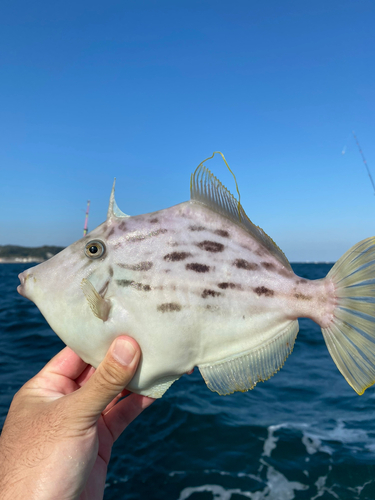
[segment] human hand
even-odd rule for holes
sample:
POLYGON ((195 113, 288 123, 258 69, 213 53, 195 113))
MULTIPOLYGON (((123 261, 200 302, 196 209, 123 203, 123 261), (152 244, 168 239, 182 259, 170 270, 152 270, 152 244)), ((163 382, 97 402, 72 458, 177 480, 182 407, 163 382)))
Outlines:
POLYGON ((68 346, 58 354, 34 377, 23 386, 14 397, 0 439, 0 491, 2 500, 98 500, 103 498, 107 468, 113 443, 130 423, 155 400, 123 390, 133 377, 140 359, 140 347, 131 337, 120 336, 114 341, 105 358, 96 370, 82 361, 68 346), (118 401, 127 394, 126 398, 118 401))

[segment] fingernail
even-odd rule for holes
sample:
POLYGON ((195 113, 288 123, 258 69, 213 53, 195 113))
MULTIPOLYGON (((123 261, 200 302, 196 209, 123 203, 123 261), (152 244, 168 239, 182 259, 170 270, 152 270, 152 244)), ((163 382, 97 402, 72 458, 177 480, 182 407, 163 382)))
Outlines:
POLYGON ((136 352, 133 344, 126 340, 122 339, 116 339, 112 353, 113 357, 120 363, 125 366, 129 365, 132 361, 134 357, 136 352))

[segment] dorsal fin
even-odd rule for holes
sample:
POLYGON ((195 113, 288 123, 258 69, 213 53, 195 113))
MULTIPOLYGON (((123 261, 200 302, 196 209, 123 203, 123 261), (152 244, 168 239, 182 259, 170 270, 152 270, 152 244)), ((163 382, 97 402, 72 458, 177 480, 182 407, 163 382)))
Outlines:
MULTIPOLYGON (((197 201, 203 204, 212 210, 226 217, 236 224, 244 229, 255 239, 261 244, 287 268, 291 269, 289 262, 282 251, 264 231, 259 227, 254 225, 248 217, 241 205, 222 183, 202 164, 212 158, 217 152, 221 155, 230 171, 235 178, 226 161, 224 156, 221 152, 217 151, 212 154, 214 155, 201 162, 191 177, 190 189, 191 193, 191 200, 197 201)), ((237 183, 236 181, 237 192, 239 193, 237 183)))
POLYGON ((107 215, 107 219, 111 219, 113 217, 117 218, 130 217, 130 216, 122 212, 119 208, 115 200, 115 187, 116 179, 115 177, 113 184, 112 190, 111 192, 108 210, 107 215))

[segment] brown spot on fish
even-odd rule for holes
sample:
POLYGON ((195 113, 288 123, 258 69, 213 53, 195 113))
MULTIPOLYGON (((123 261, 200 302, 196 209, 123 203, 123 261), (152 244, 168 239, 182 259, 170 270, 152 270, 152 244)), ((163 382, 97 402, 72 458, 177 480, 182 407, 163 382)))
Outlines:
POLYGON ((265 295, 263 296, 269 297, 274 296, 274 291, 267 288, 263 286, 262 286, 254 289, 254 291, 258 296, 265 295))
POLYGON ((119 279, 121 280, 116 280, 116 283, 120 286, 125 287, 130 286, 135 282, 132 280, 119 279))
POLYGON ((145 285, 141 283, 138 283, 132 280, 116 280, 116 282, 119 286, 126 287, 130 286, 138 290, 145 291, 151 291, 151 289, 150 285, 147 284, 145 285))
POLYGON ((110 277, 113 277, 114 272, 112 266, 109 266, 108 272, 109 272, 110 277))
POLYGON ((204 241, 197 244, 198 247, 203 250, 214 253, 221 252, 224 250, 224 245, 220 243, 206 240, 204 240, 204 241))
POLYGON ((254 253, 254 249, 246 245, 240 244, 239 246, 244 249, 251 253, 254 253))
POLYGON ((159 230, 148 232, 150 233, 142 234, 138 234, 133 236, 129 236, 125 239, 130 242, 140 241, 162 234, 166 233, 169 230, 165 229, 157 229, 159 230))
POLYGON ((249 262, 244 259, 236 259, 233 264, 235 266, 240 269, 249 270, 254 270, 258 268, 258 264, 249 262))
POLYGON ((206 228, 203 226, 189 226, 188 230, 189 229, 191 231, 204 231, 206 228))
POLYGON ((270 270, 275 268, 274 264, 269 262, 261 262, 261 264, 265 269, 269 269, 270 270))
POLYGON ((144 261, 146 262, 142 262, 135 264, 131 264, 119 263, 115 264, 122 268, 135 271, 146 271, 150 270, 153 266, 153 263, 149 261, 144 261))
POLYGON ((150 223, 157 223, 158 222, 158 218, 154 218, 150 220, 150 223))
POLYGON ((170 312, 177 312, 181 310, 182 308, 182 306, 180 304, 176 303, 164 303, 157 306, 157 310, 163 312, 161 313, 170 312))
POLYGON ((236 289, 240 290, 242 289, 241 285, 233 283, 227 282, 221 282, 223 283, 219 283, 218 286, 221 289, 236 289))
POLYGON ((143 271, 147 271, 151 269, 153 267, 153 263, 149 261, 145 261, 140 263, 135 266, 135 270, 143 271))
POLYGON ((307 280, 302 278, 300 279, 299 279, 295 282, 298 284, 302 284, 307 283, 307 280))
POLYGON ((219 306, 215 305, 206 304, 206 309, 210 311, 211 312, 215 312, 219 310, 219 306))
POLYGON ((208 289, 204 289, 204 290, 201 295, 204 299, 210 296, 210 297, 214 297, 222 295, 221 294, 221 292, 217 292, 213 290, 208 289))
POLYGON ((124 231, 126 230, 127 225, 125 221, 122 221, 119 225, 119 227, 118 225, 119 230, 124 231))
POLYGON ((211 267, 203 264, 195 263, 190 263, 185 266, 187 270, 191 270, 200 273, 204 273, 209 271, 211 267))
POLYGON ((149 236, 147 235, 136 235, 134 236, 129 236, 127 237, 127 241, 131 242, 140 241, 145 239, 149 236))
POLYGON ((306 301, 312 300, 312 297, 310 296, 305 295, 301 293, 296 293, 295 292, 294 297, 300 300, 308 300, 306 301))
POLYGON ((245 316, 243 316, 244 321, 245 320, 245 316))
POLYGON ((192 255, 190 254, 192 253, 184 252, 173 252, 164 256, 164 260, 168 261, 172 261, 172 262, 184 260, 192 255))
POLYGON ((228 238, 229 236, 229 232, 225 230, 217 229, 219 230, 215 230, 214 233, 224 238, 228 238))
POLYGON ((115 229, 113 226, 108 233, 106 237, 108 238, 114 234, 115 230, 115 229))

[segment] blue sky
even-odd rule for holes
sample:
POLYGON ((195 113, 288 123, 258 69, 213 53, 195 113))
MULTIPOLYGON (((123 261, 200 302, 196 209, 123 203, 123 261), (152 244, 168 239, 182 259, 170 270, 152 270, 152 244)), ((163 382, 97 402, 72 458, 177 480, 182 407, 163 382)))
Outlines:
MULTIPOLYGON (((122 211, 134 215, 167 207, 189 199, 189 173, 216 149, 222 151, 237 176, 243 205, 250 219, 265 230, 284 251, 291 261, 334 261, 355 242, 375 234, 375 196, 351 132, 355 131, 375 177, 375 40, 373 35, 375 4, 370 0, 259 1, 247 0, 69 1, 59 2, 3 0, 0 9, 0 244, 39 245, 46 244, 67 245, 81 237, 87 198, 91 200, 89 227, 93 229, 105 219, 113 177, 117 177, 116 199, 122 211)), ((219 159, 206 165, 235 193, 234 182, 219 159)))

